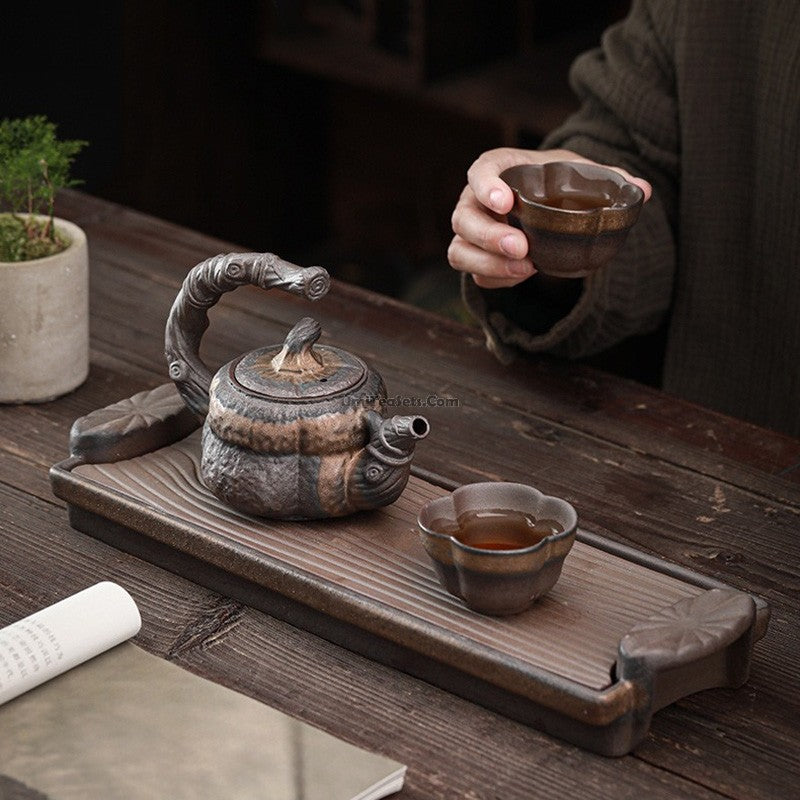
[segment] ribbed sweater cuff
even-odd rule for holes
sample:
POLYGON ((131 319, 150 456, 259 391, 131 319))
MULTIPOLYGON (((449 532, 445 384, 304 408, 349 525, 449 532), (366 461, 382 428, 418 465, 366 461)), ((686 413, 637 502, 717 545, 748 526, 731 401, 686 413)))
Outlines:
POLYGON ((675 256, 673 243, 663 210, 654 198, 645 207, 621 252, 615 260, 584 279, 582 292, 573 306, 557 321, 545 331, 525 327, 526 319, 519 319, 519 325, 487 302, 488 290, 481 290, 467 273, 462 276, 462 297, 467 308, 480 324, 485 334, 487 346, 503 363, 513 360, 515 348, 530 352, 546 352, 569 358, 577 358, 595 354, 632 335, 646 333, 655 329, 662 320, 670 304, 675 256))

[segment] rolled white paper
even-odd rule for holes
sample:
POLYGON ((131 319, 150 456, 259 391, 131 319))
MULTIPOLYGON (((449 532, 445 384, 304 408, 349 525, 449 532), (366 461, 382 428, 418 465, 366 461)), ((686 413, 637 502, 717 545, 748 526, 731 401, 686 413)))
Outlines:
POLYGON ((141 629, 141 617, 133 599, 125 589, 113 582, 101 582, 62 600, 0 630, 0 705, 134 636, 141 629))

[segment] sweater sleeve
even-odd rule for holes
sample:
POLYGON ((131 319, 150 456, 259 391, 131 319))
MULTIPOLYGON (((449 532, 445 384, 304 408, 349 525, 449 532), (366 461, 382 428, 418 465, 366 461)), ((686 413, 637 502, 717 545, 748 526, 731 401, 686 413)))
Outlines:
POLYGON ((632 335, 650 332, 659 325, 670 305, 675 264, 675 237, 678 174, 679 132, 673 58, 676 5, 662 0, 636 0, 627 18, 604 33, 602 47, 580 56, 572 67, 569 80, 581 103, 580 109, 542 142, 542 149, 567 148, 600 163, 619 166, 650 181, 654 188, 652 199, 646 203, 622 250, 614 260, 564 293, 573 298, 568 305, 550 305, 537 291, 537 275, 517 287, 517 296, 479 289, 468 274, 462 277, 462 295, 467 306, 485 330, 488 346, 503 362, 512 360, 515 348, 536 352, 546 351, 572 358, 595 354, 632 335))

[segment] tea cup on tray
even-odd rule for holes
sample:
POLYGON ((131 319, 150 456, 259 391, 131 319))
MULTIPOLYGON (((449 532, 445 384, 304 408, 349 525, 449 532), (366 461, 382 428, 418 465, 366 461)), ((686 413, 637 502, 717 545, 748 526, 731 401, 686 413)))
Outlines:
POLYGON ((517 483, 486 482, 462 485, 449 495, 428 502, 419 512, 417 522, 422 542, 445 589, 473 610, 489 615, 507 615, 522 612, 553 587, 559 578, 564 561, 574 542, 577 528, 577 513, 569 503, 559 498, 546 495, 531 486, 517 483))

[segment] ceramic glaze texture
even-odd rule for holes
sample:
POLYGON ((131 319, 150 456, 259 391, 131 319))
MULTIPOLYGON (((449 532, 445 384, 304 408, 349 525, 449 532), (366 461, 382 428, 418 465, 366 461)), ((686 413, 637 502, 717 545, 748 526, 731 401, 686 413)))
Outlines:
POLYGON ((644 196, 639 187, 627 181, 617 171, 591 164, 565 161, 533 165, 518 165, 505 170, 500 176, 511 188, 515 196, 514 206, 508 216, 509 222, 523 230, 528 240, 530 257, 539 272, 558 277, 583 277, 609 262, 625 242, 629 230, 638 218, 644 196))
POLYGON ((532 487, 517 483, 487 482, 463 485, 448 496, 436 499, 422 507, 418 517, 418 526, 422 541, 443 586, 475 611, 493 615, 508 615, 522 612, 553 587, 560 576, 565 559, 574 544, 577 528, 577 516, 573 507, 562 499, 545 495, 532 487), (469 544, 469 540, 456 533, 463 518, 490 510, 525 515, 534 520, 551 520, 558 523, 559 531, 543 537, 536 544, 510 549, 484 549, 469 544))
POLYGON ((338 516, 351 510, 346 488, 348 480, 337 480, 337 475, 345 476, 354 468, 354 460, 366 444, 367 411, 379 411, 387 394, 382 379, 359 360, 361 368, 350 370, 356 383, 342 403, 342 397, 321 394, 329 378, 336 387, 335 377, 346 366, 355 365, 355 358, 332 347, 314 347, 323 364, 317 375, 329 376, 323 384, 320 377, 305 375, 283 362, 287 372, 277 371, 270 364, 282 351, 281 347, 266 348, 244 356, 219 370, 211 385, 209 409, 204 425, 202 467, 204 481, 218 497, 242 510, 271 517, 315 517, 338 516), (299 487, 315 487, 314 491, 299 491, 299 487), (262 389, 255 389, 258 383, 253 377, 260 378, 262 389))
POLYGON ((382 377, 356 356, 335 347, 317 344, 322 328, 313 318, 302 318, 287 335, 285 343, 248 352, 222 367, 205 388, 204 368, 196 350, 207 321, 204 310, 214 303, 232 274, 240 284, 253 275, 262 287, 279 286, 299 294, 321 279, 320 267, 302 269, 278 260, 278 269, 264 268, 269 254, 230 254, 201 263, 189 274, 171 312, 166 338, 169 368, 188 406, 205 415, 202 438, 201 475, 206 486, 222 501, 246 513, 274 518, 300 519, 334 517, 394 502, 406 486, 415 442, 428 434, 428 422, 419 416, 397 416, 384 420, 379 413, 387 397, 382 377), (244 269, 232 268, 234 263, 244 263, 244 269))

